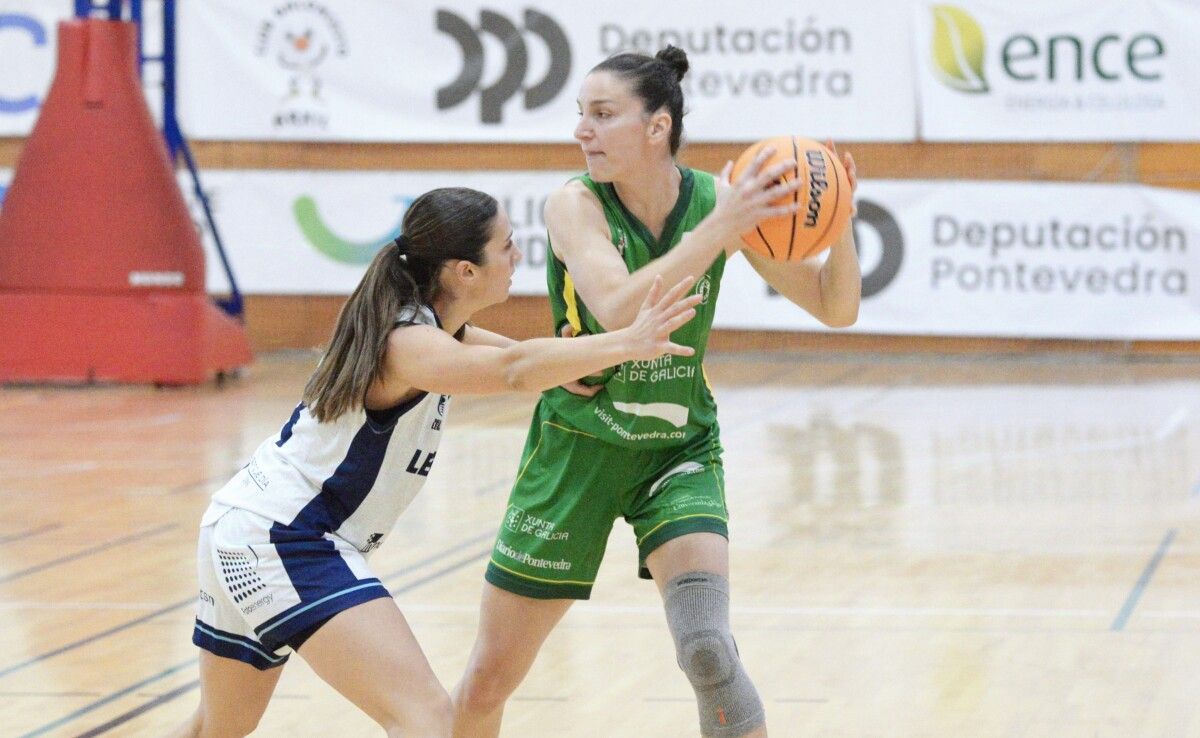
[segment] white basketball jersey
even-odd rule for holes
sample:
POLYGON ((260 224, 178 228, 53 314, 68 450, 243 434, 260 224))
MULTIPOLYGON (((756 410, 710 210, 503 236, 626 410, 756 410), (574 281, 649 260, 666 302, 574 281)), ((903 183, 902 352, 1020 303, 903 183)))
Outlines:
MULTIPOLYGON (((319 423, 301 402, 279 433, 261 444, 246 467, 216 493, 201 525, 211 524, 228 506, 244 509, 295 529, 337 534, 366 554, 378 547, 424 483, 434 463, 449 404, 449 396, 425 393, 399 406, 381 411, 358 409, 329 422, 319 423)), ((437 325, 437 318, 428 306, 406 310, 399 322, 437 325)))

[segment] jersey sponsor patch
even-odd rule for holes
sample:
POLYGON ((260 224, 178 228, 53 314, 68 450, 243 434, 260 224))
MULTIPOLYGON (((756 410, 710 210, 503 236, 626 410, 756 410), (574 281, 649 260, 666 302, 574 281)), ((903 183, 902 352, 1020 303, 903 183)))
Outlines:
POLYGON ((667 480, 674 476, 685 474, 693 474, 702 471, 704 468, 702 464, 692 461, 687 461, 669 470, 657 480, 654 483, 649 489, 648 496, 651 497, 656 493, 667 480))
POLYGON ((644 417, 654 417, 665 421, 676 427, 684 427, 687 423, 689 411, 688 406, 671 403, 651 403, 617 402, 612 403, 614 409, 627 414, 644 417))

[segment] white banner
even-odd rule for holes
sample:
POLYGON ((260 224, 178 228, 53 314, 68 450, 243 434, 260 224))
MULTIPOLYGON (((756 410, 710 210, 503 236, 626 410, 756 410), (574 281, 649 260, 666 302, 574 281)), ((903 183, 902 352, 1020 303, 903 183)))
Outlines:
MULTIPOLYGON (((865 181, 859 188, 856 236, 862 265, 864 294, 858 322, 849 332, 888 334, 1142 340, 1200 340, 1200 194, 1127 185, 960 182, 865 181)), ((239 287, 251 294, 349 294, 377 249, 396 233, 408 204, 426 190, 442 186, 468 186, 488 192, 503 202, 524 257, 514 276, 513 295, 544 295, 547 242, 541 214, 545 196, 573 174, 568 172, 300 172, 215 170, 202 175, 239 287)), ((733 258, 725 271, 716 319, 718 327, 781 330, 826 330, 815 319, 772 292, 742 257, 733 258)), ((205 234, 210 292, 228 289, 209 237, 205 234)), ((0 169, 0 202, 11 174, 0 169)), ((193 202, 193 216, 200 222, 200 208, 193 202)))
POLYGON ((0 136, 25 136, 32 128, 53 76, 56 63, 57 21, 74 16, 71 0, 0 0, 0 136))
POLYGON ((922 139, 948 141, 1064 140, 1091 141, 1200 140, 1200 8, 1198 0, 1045 0, 1035 3, 1016 3, 1005 0, 920 0, 914 4, 922 139))
MULTIPOLYGON (((864 300, 855 332, 909 334, 1144 339, 1200 339, 1200 195, 1135 186, 1014 183, 867 181, 860 187, 857 233, 864 271, 864 300)), ((246 292, 348 294, 374 250, 397 230, 406 206, 420 193, 437 186, 462 185, 490 192, 504 203, 525 258, 514 277, 513 294, 545 294, 546 239, 541 214, 545 196, 573 174, 566 172, 398 172, 212 172, 204 174, 236 272, 246 292)), ((722 327, 823 330, 817 321, 769 291, 744 260, 736 257, 727 268, 716 323, 722 327)))
POLYGON ((670 42, 687 50, 692 68, 684 80, 687 111, 685 135, 695 141, 747 141, 787 133, 855 140, 912 140, 915 135, 914 81, 911 60, 911 11, 904 4, 854 0, 837 3, 703 0, 685 2, 545 3, 539 6, 522 0, 448 3, 424 0, 368 0, 209 0, 180 4, 181 115, 187 134, 200 139, 254 139, 420 141, 571 141, 578 88, 587 71, 612 53, 633 48, 651 53, 670 42))
MULTIPOLYGON (((862 262, 864 299, 854 332, 895 334, 1110 339, 1200 339, 1200 194, 1127 185, 966 182, 866 181, 859 187, 856 235, 862 262)), ((781 297, 770 297, 744 259, 735 259, 727 272, 718 317, 719 325, 744 328, 819 329, 817 322, 781 297)))
MULTIPOLYGON (((397 234, 408 205, 423 192, 437 187, 465 186, 488 192, 501 201, 513 224, 514 240, 524 257, 514 277, 513 294, 546 294, 545 262, 548 245, 541 212, 546 195, 574 175, 566 172, 426 172, 246 171, 215 170, 202 172, 202 181, 240 288, 247 293, 298 294, 350 294, 378 249, 397 234)), ((222 291, 228 288, 206 232, 210 291, 222 291)), ((193 216, 199 224, 202 215, 198 205, 192 202, 193 216)))

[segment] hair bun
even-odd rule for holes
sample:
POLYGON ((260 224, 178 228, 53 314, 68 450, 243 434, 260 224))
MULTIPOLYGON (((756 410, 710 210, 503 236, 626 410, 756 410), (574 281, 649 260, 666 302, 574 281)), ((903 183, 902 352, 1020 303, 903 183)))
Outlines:
POLYGON ((669 45, 656 53, 655 58, 665 63, 672 68, 675 73, 677 81, 681 81, 689 69, 690 65, 685 51, 673 45, 669 45))

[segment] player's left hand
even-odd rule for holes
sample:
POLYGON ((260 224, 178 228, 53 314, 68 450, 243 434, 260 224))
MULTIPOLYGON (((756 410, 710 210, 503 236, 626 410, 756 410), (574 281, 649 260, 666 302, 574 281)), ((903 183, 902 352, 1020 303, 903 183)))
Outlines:
MULTIPOLYGON (((846 172, 851 187, 852 195, 856 192, 857 186, 857 179, 856 166, 852 155, 849 151, 840 153, 840 159, 846 172)), ((839 157, 839 153, 833 139, 828 139, 825 143, 826 147, 833 153, 835 157, 839 157)), ((852 205, 852 218, 856 213, 856 207, 852 205)))

